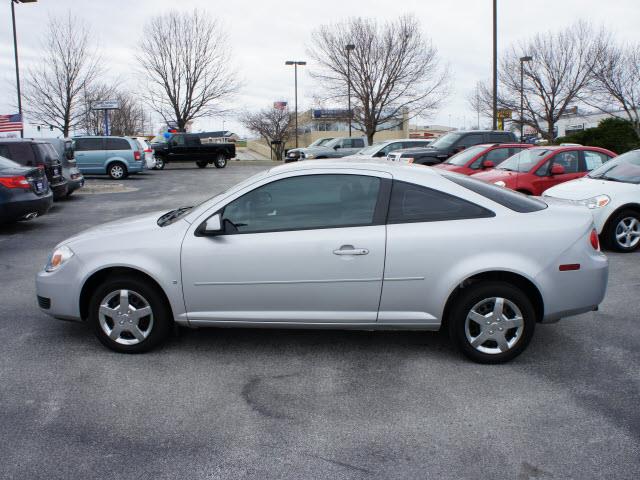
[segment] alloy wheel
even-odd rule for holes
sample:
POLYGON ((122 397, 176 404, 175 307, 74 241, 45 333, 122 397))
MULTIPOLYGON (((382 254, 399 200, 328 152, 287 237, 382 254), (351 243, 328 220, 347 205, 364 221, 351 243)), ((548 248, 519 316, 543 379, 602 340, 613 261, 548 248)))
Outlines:
POLYGON ((617 224, 615 232, 615 240, 622 248, 629 249, 634 248, 640 241, 640 221, 634 217, 625 217, 617 224))
POLYGON ((123 177, 124 173, 124 168, 119 165, 115 165, 111 167, 110 172, 112 177, 116 179, 119 179, 123 177))
POLYGON ((484 299, 474 305, 467 315, 465 322, 465 335, 470 345, 478 351, 487 354, 499 354, 511 350, 518 342, 524 333, 524 323, 523 314, 516 304, 508 299, 500 297, 493 297, 484 299))
POLYGON ((98 315, 99 324, 103 332, 113 341, 122 345, 137 345, 146 339, 152 331, 154 323, 154 316, 149 302, 140 294, 131 290, 122 289, 113 291, 106 295, 100 303, 98 315))

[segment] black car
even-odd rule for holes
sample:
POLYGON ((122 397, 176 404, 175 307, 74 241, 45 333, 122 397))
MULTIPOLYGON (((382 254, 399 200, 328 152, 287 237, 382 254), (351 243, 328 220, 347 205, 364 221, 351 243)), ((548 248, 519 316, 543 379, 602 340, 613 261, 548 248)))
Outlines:
POLYGON ((514 132, 483 130, 471 130, 469 131, 461 131, 451 132, 441 137, 427 147, 419 148, 413 148, 409 150, 394 152, 394 160, 398 160, 402 158, 409 157, 413 158, 413 164, 432 165, 439 164, 455 154, 469 147, 481 144, 512 143, 518 143, 514 132))
POLYGON ((44 214, 50 209, 53 201, 53 196, 43 169, 36 167, 24 167, 4 157, 0 157, 0 224, 21 220, 28 220, 44 214))
POLYGON ((68 192, 68 182, 64 177, 62 171, 62 166, 58 154, 52 145, 48 142, 40 140, 28 139, 0 139, 0 155, 11 160, 23 166, 32 167, 39 167, 43 168, 52 191, 54 200, 66 197, 68 192))
POLYGON ((156 168, 163 169, 166 163, 175 162, 195 162, 198 167, 204 168, 209 164, 214 164, 216 168, 224 168, 228 160, 236 157, 236 147, 234 143, 223 143, 217 142, 210 132, 202 132, 198 133, 173 133, 169 139, 159 136, 153 139, 151 145, 155 155, 156 161, 156 168))
POLYGON ((78 168, 75 157, 74 141, 70 138, 47 138, 46 141, 52 145, 58 154, 61 162, 63 176, 68 181, 68 191, 67 196, 72 195, 70 194, 84 186, 85 180, 83 175, 78 168))

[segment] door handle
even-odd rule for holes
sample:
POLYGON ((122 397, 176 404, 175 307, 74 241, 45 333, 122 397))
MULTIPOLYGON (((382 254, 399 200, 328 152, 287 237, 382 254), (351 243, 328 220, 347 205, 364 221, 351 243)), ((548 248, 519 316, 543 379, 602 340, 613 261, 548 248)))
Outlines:
POLYGON ((332 252, 336 255, 367 255, 369 252, 369 250, 365 248, 356 248, 352 245, 344 245, 332 252))

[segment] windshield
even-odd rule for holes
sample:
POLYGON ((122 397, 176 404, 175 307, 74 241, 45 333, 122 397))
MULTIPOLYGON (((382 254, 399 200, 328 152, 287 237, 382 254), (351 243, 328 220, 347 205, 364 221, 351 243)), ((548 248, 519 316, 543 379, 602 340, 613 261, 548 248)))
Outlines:
POLYGON ((384 143, 385 142, 378 142, 362 149, 357 152, 357 155, 371 155, 377 152, 381 147, 384 143))
POLYGON ((326 145, 326 144, 332 140, 334 139, 332 138, 320 138, 322 139, 318 139, 309 145, 309 147, 320 146, 326 145))
POLYGON ((592 171, 588 176, 591 178, 600 178, 606 180, 640 184, 640 150, 634 150, 621 155, 615 159, 611 160, 600 167, 592 171))
POLYGON ((449 133, 441 137, 431 144, 429 145, 436 148, 446 148, 450 146, 458 140, 462 135, 458 133, 449 133))
POLYGON ((11 160, 4 157, 0 156, 0 169, 13 168, 17 167, 21 167, 19 164, 11 160))
POLYGON ((445 163, 458 166, 464 166, 470 161, 477 155, 483 152, 487 147, 483 146, 475 146, 466 149, 448 159, 445 163))
POLYGON ((528 172, 538 164, 540 160, 546 156, 550 151, 547 149, 543 149, 533 148, 531 149, 523 150, 519 153, 502 162, 497 168, 499 170, 506 170, 518 172, 528 172))

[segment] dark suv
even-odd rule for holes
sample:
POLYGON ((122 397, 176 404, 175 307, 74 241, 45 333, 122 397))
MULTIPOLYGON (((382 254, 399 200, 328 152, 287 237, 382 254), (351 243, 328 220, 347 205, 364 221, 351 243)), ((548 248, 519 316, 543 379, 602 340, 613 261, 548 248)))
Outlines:
POLYGON ((459 131, 451 132, 441 137, 427 147, 415 148, 398 151, 394 152, 394 156, 393 160, 399 160, 405 158, 412 158, 414 164, 431 165, 438 164, 446 160, 453 155, 469 147, 481 144, 517 143, 517 140, 514 133, 505 131, 477 130, 459 131))
POLYGON ((68 184, 62 173, 62 166, 57 152, 49 142, 31 139, 0 139, 0 156, 10 159, 21 165, 29 167, 37 167, 44 170, 55 200, 66 197, 68 192, 68 184))

